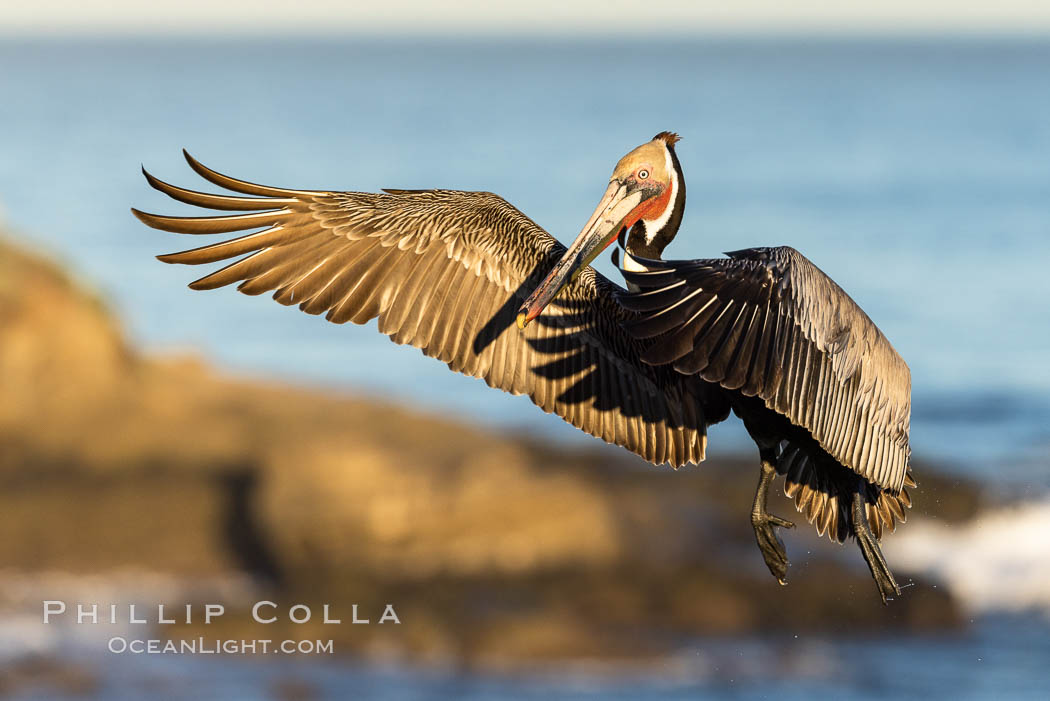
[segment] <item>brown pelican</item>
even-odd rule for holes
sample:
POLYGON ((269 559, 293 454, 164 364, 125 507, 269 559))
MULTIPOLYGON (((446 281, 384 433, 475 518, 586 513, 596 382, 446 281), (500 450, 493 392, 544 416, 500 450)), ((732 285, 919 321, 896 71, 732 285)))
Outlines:
POLYGON ((784 492, 820 533, 837 542, 855 538, 884 600, 900 591, 878 546, 883 532, 894 528, 910 504, 910 374, 907 366, 872 321, 841 288, 801 254, 789 247, 745 249, 717 259, 662 261, 660 257, 679 229, 687 192, 672 133, 663 132, 619 160, 598 207, 568 250, 507 201, 492 193, 445 190, 385 190, 383 194, 275 188, 234 179, 207 168, 185 153, 189 165, 203 178, 238 195, 202 193, 165 183, 143 171, 150 185, 177 200, 202 207, 243 213, 222 216, 172 217, 131 211, 150 227, 186 234, 253 233, 158 258, 167 263, 200 264, 235 259, 232 263, 189 284, 193 290, 211 289, 235 283, 246 294, 270 293, 279 302, 338 323, 377 320, 380 332, 504 391, 528 396, 537 405, 596 437, 625 448, 655 464, 699 463, 705 456, 707 426, 725 419, 731 410, 740 417, 759 448, 761 471, 750 519, 767 568, 783 585, 789 561, 776 528, 794 525, 767 512, 767 494, 777 473, 785 476, 784 492), (625 291, 588 265, 616 239, 624 248, 625 291))

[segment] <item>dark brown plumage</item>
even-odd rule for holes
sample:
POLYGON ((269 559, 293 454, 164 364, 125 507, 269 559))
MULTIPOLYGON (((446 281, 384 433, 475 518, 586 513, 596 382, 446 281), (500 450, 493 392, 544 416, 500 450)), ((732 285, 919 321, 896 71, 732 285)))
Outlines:
POLYGON ((237 194, 209 194, 176 187, 145 174, 151 186, 182 202, 236 214, 199 217, 165 217, 132 210, 147 226, 185 234, 253 233, 158 258, 187 265, 234 261, 190 284, 193 289, 211 289, 235 283, 246 294, 272 293, 275 300, 337 323, 377 320, 380 331, 500 390, 529 396, 535 404, 594 436, 623 447, 653 463, 677 466, 704 460, 707 426, 737 412, 759 447, 763 468, 751 515, 756 537, 770 571, 783 582, 789 562, 775 528, 793 525, 766 512, 766 494, 776 474, 785 475, 785 492, 818 531, 839 542, 855 536, 883 597, 899 591, 877 545, 883 531, 892 530, 908 508, 910 385, 908 368, 872 321, 835 283, 793 248, 763 248, 734 252, 726 259, 668 262, 657 259, 678 230, 685 204, 685 184, 674 148, 678 136, 665 131, 620 160, 601 205, 569 250, 499 196, 487 192, 387 190, 380 194, 274 188, 229 178, 185 155, 191 167, 207 180, 237 194), (586 265, 618 236, 625 245, 625 275, 633 292, 625 291, 586 265))
POLYGON ((693 374, 748 396, 760 396, 768 406, 808 430, 833 457, 881 487, 900 490, 909 458, 910 374, 907 366, 863 310, 831 279, 793 248, 754 248, 730 253, 729 258, 680 262, 643 261, 651 272, 626 272, 625 277, 647 291, 623 299, 625 307, 649 314, 628 324, 636 337, 653 337, 671 331, 669 341, 650 348, 643 359, 653 364, 671 363, 680 373, 693 374))

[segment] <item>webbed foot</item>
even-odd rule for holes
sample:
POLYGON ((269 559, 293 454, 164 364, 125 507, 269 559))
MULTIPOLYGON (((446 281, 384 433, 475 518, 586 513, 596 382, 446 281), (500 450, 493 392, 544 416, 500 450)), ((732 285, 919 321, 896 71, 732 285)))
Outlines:
POLYGON ((854 532, 859 546, 866 562, 878 588, 883 604, 887 604, 889 598, 900 595, 901 590, 894 578, 882 553, 878 540, 872 531, 866 514, 864 490, 863 485, 854 495, 851 514, 854 532))
POLYGON ((752 525, 754 529, 757 542, 766 564, 772 575, 778 580, 781 585, 785 585, 789 562, 784 545, 776 530, 777 526, 788 529, 794 527, 794 523, 761 511, 752 514, 752 525))
POLYGON ((776 474, 771 455, 763 454, 760 478, 756 491, 751 517, 752 526, 755 532, 756 539, 766 564, 772 574, 782 585, 786 584, 786 576, 789 563, 784 545, 775 528, 794 528, 794 523, 769 514, 766 507, 769 489, 776 474))

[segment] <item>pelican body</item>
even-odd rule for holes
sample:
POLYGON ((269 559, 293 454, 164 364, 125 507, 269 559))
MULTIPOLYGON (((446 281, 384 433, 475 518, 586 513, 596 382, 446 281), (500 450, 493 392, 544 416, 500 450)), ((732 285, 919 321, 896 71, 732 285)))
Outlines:
POLYGON ((910 508, 910 374, 907 366, 866 313, 833 281, 792 247, 754 248, 728 253, 726 258, 668 261, 661 256, 679 230, 685 205, 685 181, 675 149, 677 134, 662 132, 618 161, 600 203, 568 249, 502 198, 491 193, 447 190, 387 190, 371 193, 276 188, 238 180, 211 170, 186 154, 190 166, 205 179, 235 194, 213 194, 176 187, 143 171, 150 185, 179 201, 236 214, 173 218, 131 210, 147 226, 184 234, 252 233, 159 257, 163 262, 189 264, 233 261, 190 284, 191 289, 211 289, 235 283, 246 294, 272 293, 275 300, 337 323, 377 320, 380 332, 508 393, 526 395, 540 408, 609 443, 619 445, 653 463, 680 466, 704 461, 708 427, 736 413, 759 448, 760 473, 750 518, 765 564, 776 579, 785 584, 789 562, 777 529, 794 525, 768 512, 767 496, 775 477, 784 476, 784 492, 819 533, 839 542, 855 539, 884 601, 900 592, 878 544, 910 508), (623 250, 624 288, 596 272, 589 264, 617 240, 623 250))

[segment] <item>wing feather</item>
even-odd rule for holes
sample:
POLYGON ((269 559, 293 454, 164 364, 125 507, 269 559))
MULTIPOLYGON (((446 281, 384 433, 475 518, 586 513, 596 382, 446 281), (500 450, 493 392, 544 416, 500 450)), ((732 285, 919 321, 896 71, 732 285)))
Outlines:
MULTIPOLYGON (((566 249, 505 200, 490 193, 443 190, 389 191, 384 194, 284 189, 239 180, 210 169, 186 154, 190 166, 204 179, 236 194, 209 194, 172 185, 146 174, 149 185, 181 202, 239 214, 174 218, 132 210, 148 226, 178 233, 203 234, 245 233, 235 238, 160 257, 164 262, 188 264, 230 262, 190 284, 196 290, 236 284, 246 295, 272 292, 275 300, 337 323, 377 321, 379 330, 398 343, 413 345, 456 371, 483 379, 489 385, 514 394, 525 394, 546 412, 553 412, 584 431, 637 453, 653 463, 691 464, 704 459, 707 424, 725 418, 728 408, 718 390, 701 379, 639 361, 652 344, 624 332, 624 324, 636 321, 640 314, 619 304, 625 291, 587 267, 537 321, 521 333, 513 323, 517 308, 566 249)), ((712 296, 682 300, 690 291, 682 283, 648 301, 653 308, 681 302, 690 315, 701 314, 712 296)))
MULTIPOLYGON (((640 289, 622 302, 640 315, 627 328, 635 337, 654 339, 643 360, 659 365, 669 364, 682 373, 698 373, 703 379, 763 400, 766 406, 808 431, 832 457, 870 481, 897 494, 903 486, 910 459, 910 374, 906 364, 862 309, 827 276, 793 248, 783 247, 738 250, 725 259, 685 261, 641 261, 650 271, 643 273, 624 272, 626 279, 640 289), (714 299, 716 312, 695 309, 688 301, 703 298, 714 299), (746 309, 765 308, 760 325, 746 309), (658 303, 672 300, 671 305, 661 308, 658 303), (742 311, 726 313, 735 305, 742 311)), ((836 528, 833 522, 822 518, 817 527, 836 528)))

